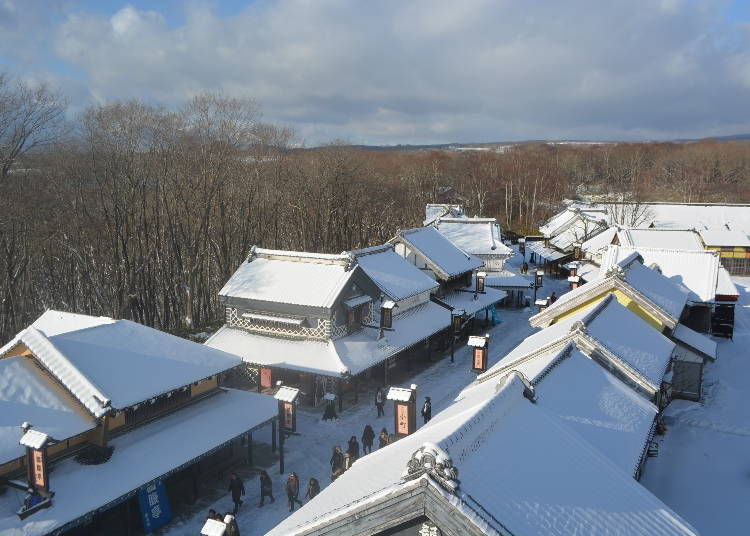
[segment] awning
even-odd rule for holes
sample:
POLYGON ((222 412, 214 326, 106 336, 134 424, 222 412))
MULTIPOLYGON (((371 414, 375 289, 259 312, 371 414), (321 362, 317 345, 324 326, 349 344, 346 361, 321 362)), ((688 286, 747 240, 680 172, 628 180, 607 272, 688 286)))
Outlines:
POLYGON ((372 298, 368 295, 362 295, 351 298, 344 301, 344 306, 349 309, 353 309, 364 304, 372 301, 372 298))
POLYGON ((563 258, 571 255, 571 253, 562 252, 555 249, 544 246, 544 242, 540 241, 532 242, 527 243, 527 249, 532 252, 535 253, 545 260, 551 262, 557 261, 563 258))
POLYGON ((259 314, 253 313, 243 313, 241 316, 246 319, 259 321, 264 322, 269 322, 288 325, 293 326, 301 326, 304 322, 304 318, 293 318, 259 314))
POLYGON ((466 288, 467 292, 455 291, 442 298, 443 301, 456 309, 462 309, 469 315, 474 314, 502 300, 507 296, 507 292, 498 289, 485 286, 484 294, 480 293, 476 294, 477 298, 475 300, 473 291, 469 291, 474 286, 466 288))
POLYGON ((35 513, 23 522, 14 514, 23 501, 24 491, 10 489, 0 497, 0 533, 4 536, 36 536, 68 530, 90 519, 95 513, 107 510, 135 495, 139 489, 179 471, 221 448, 230 441, 248 432, 261 427, 277 418, 278 404, 272 397, 243 391, 226 390, 109 441, 115 448, 110 460, 100 465, 82 465, 70 458, 54 465, 50 477, 50 489, 55 492, 52 506, 35 513))

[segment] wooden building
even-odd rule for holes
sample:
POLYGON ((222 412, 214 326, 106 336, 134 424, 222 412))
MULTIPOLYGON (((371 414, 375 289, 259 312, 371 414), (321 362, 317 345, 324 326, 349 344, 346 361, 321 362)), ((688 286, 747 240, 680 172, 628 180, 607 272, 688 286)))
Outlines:
POLYGON ((49 311, 0 349, 0 515, 0 534, 31 536, 62 533, 78 527, 79 533, 122 534, 139 525, 139 498, 159 491, 154 503, 161 506, 148 514, 141 508, 142 519, 164 520, 170 503, 194 502, 200 492, 201 473, 233 464, 251 457, 252 433, 271 424, 275 426, 277 407, 273 398, 221 387, 222 376, 242 363, 237 357, 129 321, 49 311), (50 505, 21 520, 15 515, 26 494, 26 458, 19 441, 26 430, 46 437, 44 449, 49 466, 49 490, 54 493, 50 505))

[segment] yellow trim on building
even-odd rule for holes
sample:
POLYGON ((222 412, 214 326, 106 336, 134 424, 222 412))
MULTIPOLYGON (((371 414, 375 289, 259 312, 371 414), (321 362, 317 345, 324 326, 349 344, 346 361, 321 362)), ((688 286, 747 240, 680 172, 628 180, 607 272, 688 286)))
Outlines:
POLYGON ((636 302, 623 292, 619 290, 607 290, 607 291, 556 317, 551 323, 555 323, 573 315, 585 309, 587 309, 601 302, 610 292, 614 294, 619 303, 638 316, 660 332, 662 332, 665 326, 659 319, 644 309, 636 302))

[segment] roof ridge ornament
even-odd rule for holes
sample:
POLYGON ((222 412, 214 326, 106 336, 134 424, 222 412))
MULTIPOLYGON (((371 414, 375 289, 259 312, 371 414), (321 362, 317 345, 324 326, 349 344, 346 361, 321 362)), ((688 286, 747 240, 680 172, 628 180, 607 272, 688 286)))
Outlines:
POLYGON ((614 264, 607 269, 605 273, 605 277, 608 278, 613 277, 624 281, 626 279, 626 275, 624 270, 619 264, 614 264))
POLYGON ((430 442, 426 442, 413 453, 404 471, 401 476, 404 481, 416 480, 423 475, 428 475, 432 477, 448 492, 453 493, 458 489, 460 483, 458 479, 458 470, 453 464, 452 459, 447 452, 434 443, 430 442))

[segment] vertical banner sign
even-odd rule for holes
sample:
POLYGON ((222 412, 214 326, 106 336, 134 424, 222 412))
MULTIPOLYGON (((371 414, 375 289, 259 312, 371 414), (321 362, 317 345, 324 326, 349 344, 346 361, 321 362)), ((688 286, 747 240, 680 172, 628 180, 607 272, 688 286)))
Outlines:
POLYGON ((409 434, 409 418, 408 414, 409 410, 408 405, 404 404, 396 404, 397 412, 397 427, 396 434, 407 435, 409 434))
POLYGON ((474 349, 474 369, 484 369, 484 349, 476 347, 474 349))
POLYGON ((149 533, 156 530, 164 525, 171 520, 172 514, 167 495, 166 489, 163 482, 159 480, 139 490, 138 495, 145 533, 149 533))
POLYGON ((47 471, 44 451, 36 449, 31 449, 32 477, 32 482, 37 489, 47 489, 48 482, 47 481, 47 471))
POLYGON ((283 428, 289 431, 296 431, 296 421, 294 411, 293 403, 287 402, 283 402, 282 412, 283 424, 283 428))
POLYGON ((261 387, 268 388, 272 387, 272 370, 269 368, 260 368, 260 375, 261 387))

